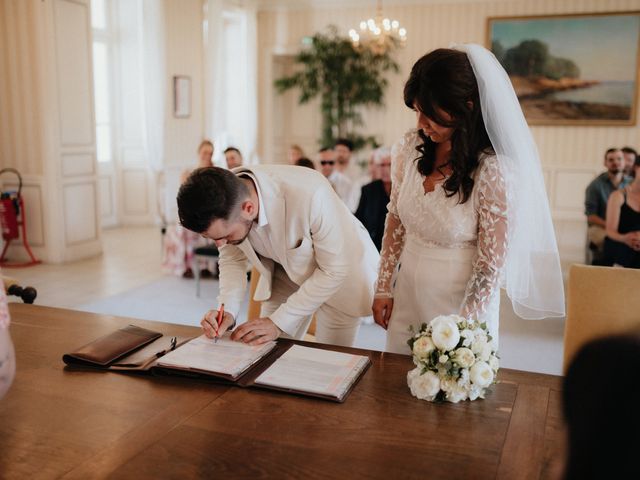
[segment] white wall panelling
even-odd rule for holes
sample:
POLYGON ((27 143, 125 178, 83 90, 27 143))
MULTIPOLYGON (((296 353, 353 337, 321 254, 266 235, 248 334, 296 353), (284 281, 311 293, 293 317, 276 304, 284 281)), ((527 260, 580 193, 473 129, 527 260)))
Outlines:
POLYGON ((128 146, 122 147, 122 164, 126 167, 137 166, 141 166, 145 164, 146 159, 144 150, 142 146, 136 146, 132 147, 128 146))
POLYGON ((113 192, 112 181, 112 175, 99 176, 99 188, 98 188, 100 200, 100 208, 101 218, 107 218, 111 217, 114 213, 112 193, 113 192))
POLYGON ((97 209, 96 186, 94 182, 86 182, 84 183, 76 183, 64 185, 63 190, 65 221, 65 236, 67 245, 71 245, 81 243, 98 240, 99 236, 99 229, 97 209))
POLYGON ((143 215, 149 213, 149 190, 146 170, 130 170, 124 169, 123 174, 124 204, 124 212, 128 215, 143 215))
POLYGON ((570 212, 574 213, 581 218, 584 218, 584 206, 585 192, 586 188, 598 172, 593 169, 558 169, 555 171, 554 190, 554 197, 553 208, 558 212, 570 212))
POLYGON ((90 154, 64 154, 62 157, 62 174, 66 177, 71 177, 85 175, 94 175, 96 163, 94 157, 90 154))
POLYGON ((54 2, 55 22, 55 45, 59 95, 59 107, 61 142, 61 146, 93 146, 95 133, 93 108, 92 79, 90 19, 89 5, 69 0, 58 0, 54 2))
MULTIPOLYGON (((28 239, 38 257, 44 261, 61 262, 99 254, 101 250, 97 220, 95 145, 89 0, 16 0, 0 2, 0 96, 2 103, 0 110, 0 166, 13 166, 22 173, 24 183, 23 194, 26 206, 28 239), (82 189, 78 190, 75 184, 83 184, 82 189)), ((23 257, 22 247, 16 243, 9 252, 13 259, 23 257)))

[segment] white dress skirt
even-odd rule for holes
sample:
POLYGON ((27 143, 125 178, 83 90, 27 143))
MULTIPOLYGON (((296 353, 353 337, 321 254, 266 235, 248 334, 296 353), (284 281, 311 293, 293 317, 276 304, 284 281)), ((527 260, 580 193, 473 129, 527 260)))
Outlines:
POLYGON ((432 191, 425 192, 423 185, 424 177, 419 173, 415 159, 419 155, 415 147, 422 142, 415 131, 411 131, 392 148, 392 187, 383 243, 376 295, 393 298, 394 302, 387 333, 386 351, 411 354, 407 342, 411 336, 410 325, 417 331, 423 323, 429 323, 435 316, 457 314, 486 323, 497 346, 501 271, 507 248, 506 234, 508 221, 504 178, 495 156, 481 154, 478 167, 473 174, 474 184, 469 199, 461 203, 458 194, 448 195, 441 183, 432 191))
MULTIPOLYGON (((417 331, 423 323, 427 323, 438 315, 447 315, 458 312, 463 301, 468 283, 472 273, 472 263, 477 253, 476 248, 441 248, 435 247, 427 248, 409 237, 404 246, 394 290, 394 304, 388 328, 385 351, 407 354, 412 353, 407 342, 411 336, 410 327, 417 331)), ((498 341, 499 291, 495 291, 480 321, 486 321, 493 340, 498 341)))

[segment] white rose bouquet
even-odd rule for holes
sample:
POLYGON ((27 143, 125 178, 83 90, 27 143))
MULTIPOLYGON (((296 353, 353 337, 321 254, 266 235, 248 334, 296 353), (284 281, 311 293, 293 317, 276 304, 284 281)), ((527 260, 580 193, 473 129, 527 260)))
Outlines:
POLYGON ((428 324, 423 324, 418 332, 412 331, 412 337, 408 340, 416 367, 407 374, 408 385, 413 395, 420 399, 431 401, 447 401, 456 403, 462 400, 484 398, 485 391, 495 380, 498 370, 499 364, 495 343, 489 333, 486 325, 457 315, 437 316, 428 324))

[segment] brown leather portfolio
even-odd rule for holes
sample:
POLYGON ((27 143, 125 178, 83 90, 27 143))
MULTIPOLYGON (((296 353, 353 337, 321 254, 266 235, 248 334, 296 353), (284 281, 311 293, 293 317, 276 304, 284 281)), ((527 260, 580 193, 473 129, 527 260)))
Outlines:
POLYGON ((72 352, 63 355, 63 361, 69 366, 84 366, 115 370, 148 370, 156 359, 189 340, 189 337, 173 337, 165 336, 161 333, 135 326, 129 325, 89 343, 72 352))

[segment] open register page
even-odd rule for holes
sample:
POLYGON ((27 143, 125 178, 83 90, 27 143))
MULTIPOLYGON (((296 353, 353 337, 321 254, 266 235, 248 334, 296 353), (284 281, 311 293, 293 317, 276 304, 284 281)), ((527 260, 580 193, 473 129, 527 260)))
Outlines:
POLYGON ((311 394, 334 398, 339 401, 343 401, 350 389, 370 363, 369 357, 297 345, 293 345, 255 380, 255 384, 296 392, 311 394))
POLYGON ((158 365, 162 367, 178 368, 211 373, 229 377, 234 380, 241 376, 246 370, 261 359, 277 345, 274 341, 258 346, 251 346, 238 342, 230 340, 229 334, 225 334, 216 342, 203 335, 192 340, 165 355, 158 360, 158 365))

